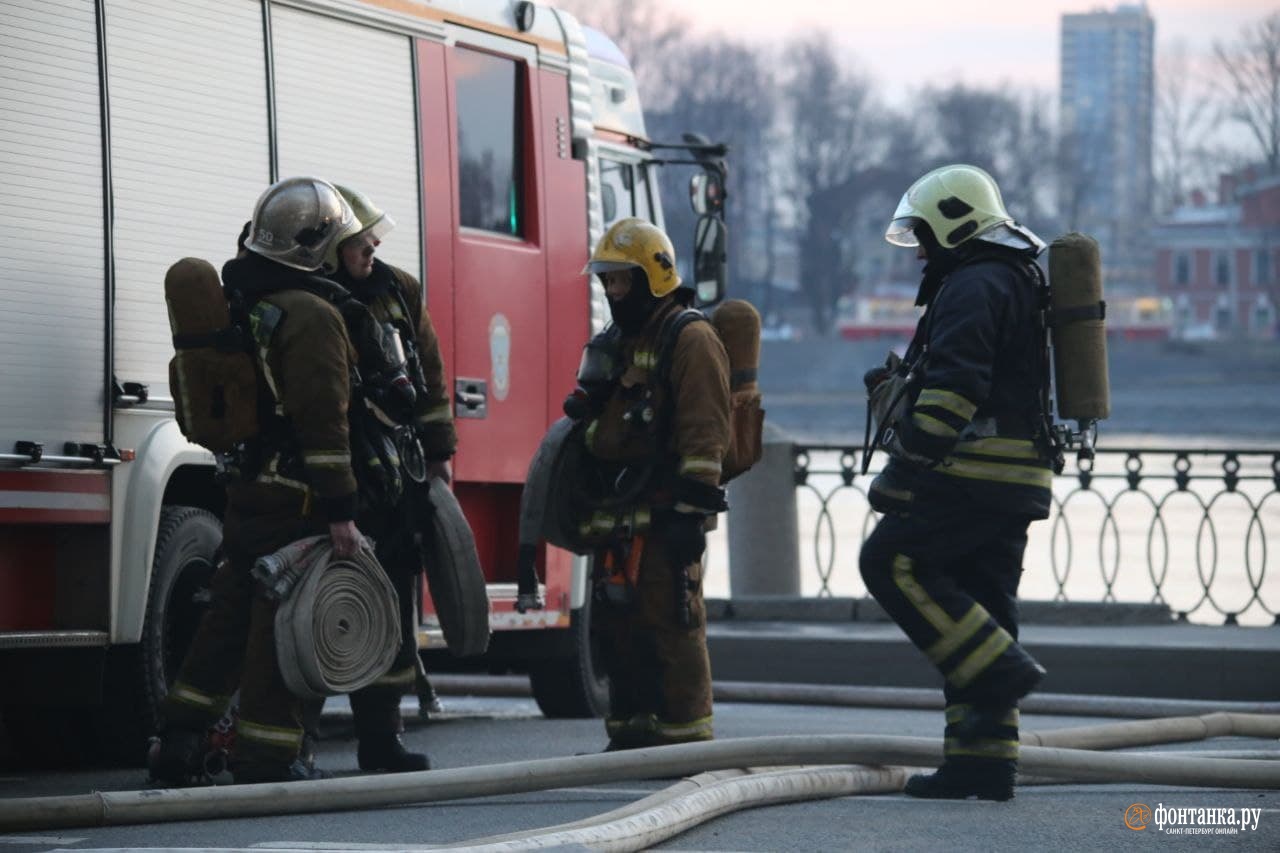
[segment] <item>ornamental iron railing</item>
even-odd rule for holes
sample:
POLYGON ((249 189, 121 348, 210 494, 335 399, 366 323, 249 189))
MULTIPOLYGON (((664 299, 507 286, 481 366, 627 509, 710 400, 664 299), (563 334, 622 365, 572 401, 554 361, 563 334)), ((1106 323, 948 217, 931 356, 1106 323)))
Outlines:
MULTIPOLYGON (((1280 625, 1280 579, 1267 566, 1280 545, 1280 450, 1136 448, 1100 448, 1093 460, 1069 458, 1064 472, 1055 478, 1050 519, 1032 524, 1019 596, 1030 600, 1163 603, 1182 620, 1215 624, 1280 625)), ((803 589, 808 595, 865 595, 857 567, 858 550, 879 517, 866 502, 867 488, 880 464, 861 475, 861 447, 801 443, 794 448, 803 589)))

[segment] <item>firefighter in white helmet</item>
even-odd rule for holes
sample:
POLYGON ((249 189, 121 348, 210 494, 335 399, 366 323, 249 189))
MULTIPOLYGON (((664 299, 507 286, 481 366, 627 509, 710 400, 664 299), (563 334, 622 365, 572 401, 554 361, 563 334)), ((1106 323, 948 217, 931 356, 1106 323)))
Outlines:
POLYGON ((385 376, 365 375, 350 411, 353 459, 359 490, 357 523, 377 543, 376 556, 395 587, 400 605, 401 647, 389 670, 373 684, 350 695, 357 741, 357 766, 366 771, 412 772, 430 768, 427 754, 407 751, 402 744, 400 701, 420 677, 426 684, 423 701, 430 703, 433 693, 422 669, 417 646, 417 582, 422 570, 421 549, 414 535, 424 527, 425 487, 431 478, 450 479, 449 463, 457 444, 439 340, 426 308, 423 287, 413 275, 376 258, 376 250, 396 223, 363 192, 341 185, 335 185, 362 225, 359 231, 334 246, 331 277, 367 308, 395 353, 399 369, 385 376))
POLYGON ((726 505, 720 482, 722 461, 729 446, 729 361, 723 344, 710 322, 677 322, 692 297, 676 272, 674 248, 666 235, 650 222, 628 217, 613 224, 598 243, 584 272, 600 276, 614 323, 588 345, 588 355, 578 379, 591 393, 566 401, 566 413, 583 421, 592 482, 579 485, 593 497, 581 531, 598 546, 593 585, 593 630, 602 642, 604 663, 611 682, 607 730, 610 750, 712 739, 712 696, 701 576, 706 531, 726 505), (586 363, 594 359, 612 365, 601 373, 586 363))
POLYGON ((1018 753, 1018 701, 1038 685, 1045 671, 1017 642, 1016 596, 1029 523, 1048 516, 1053 471, 1047 429, 1043 331, 1038 318, 1046 288, 1036 260, 1045 244, 1008 214, 994 179, 980 168, 953 164, 931 171, 910 185, 885 232, 889 243, 915 248, 925 264, 917 302, 926 310, 903 360, 868 372, 866 382, 882 421, 876 434, 891 456, 868 492, 873 507, 885 514, 861 550, 860 566, 867 588, 943 676, 947 703, 944 762, 934 774, 911 777, 905 791, 915 797, 1011 799, 1018 753), (899 404, 883 404, 890 392, 899 404))
POLYGON ((238 241, 244 250, 222 268, 224 290, 242 327, 252 329, 257 374, 269 378, 266 400, 260 401, 261 432, 245 443, 228 475, 221 559, 211 581, 212 600, 163 704, 160 734, 147 759, 153 780, 169 786, 188 784, 206 776, 207 729, 218 720, 238 686, 240 699, 232 768, 236 782, 294 781, 325 777, 305 751, 302 706, 280 676, 274 637, 275 603, 256 593, 250 570, 255 560, 305 536, 329 533, 336 555, 349 557, 362 547, 363 537, 355 522, 357 484, 351 465, 347 413, 355 352, 342 316, 331 300, 316 292, 316 277, 332 247, 359 226, 350 207, 331 184, 318 178, 302 177, 277 181, 258 198, 247 236, 238 241))

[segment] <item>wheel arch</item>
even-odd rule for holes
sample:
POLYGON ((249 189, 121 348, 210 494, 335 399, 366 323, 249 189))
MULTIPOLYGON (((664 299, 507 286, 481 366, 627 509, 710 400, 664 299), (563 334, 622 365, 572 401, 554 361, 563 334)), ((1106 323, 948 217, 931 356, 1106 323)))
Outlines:
POLYGON ((208 451, 190 443, 182 435, 175 421, 169 419, 155 425, 138 444, 136 458, 128 467, 127 477, 116 483, 113 496, 113 538, 117 544, 112 566, 115 600, 112 610, 111 638, 113 643, 136 643, 140 641, 145 618, 161 510, 167 503, 201 507, 222 518, 223 504, 220 488, 215 484, 213 457, 208 451))

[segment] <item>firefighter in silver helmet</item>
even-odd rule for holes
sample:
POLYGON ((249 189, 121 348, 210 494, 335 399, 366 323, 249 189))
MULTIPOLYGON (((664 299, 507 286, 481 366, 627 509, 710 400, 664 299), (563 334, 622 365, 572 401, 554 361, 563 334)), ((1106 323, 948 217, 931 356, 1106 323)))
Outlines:
POLYGON ((606 729, 611 750, 712 739, 712 690, 701 582, 706 531, 725 506, 720 480, 722 460, 729 446, 729 363, 724 347, 710 322, 676 323, 692 296, 680 283, 671 242, 659 228, 644 220, 629 218, 614 223, 600 240, 583 272, 600 276, 614 322, 589 345, 579 380, 587 394, 566 400, 566 413, 584 423, 590 482, 576 484, 589 498, 580 531, 599 548, 594 562, 592 630, 600 640, 611 687, 606 729), (586 362, 608 362, 603 372, 586 362))
POLYGON ((868 492, 873 507, 885 514, 861 550, 860 569, 869 591, 943 676, 946 707, 944 762, 936 773, 911 777, 905 789, 909 795, 928 798, 1011 799, 1018 753, 1018 701, 1038 685, 1045 671, 1017 641, 1016 596, 1029 524, 1048 515, 1053 470, 1046 424, 1047 376, 1040 313, 1045 287, 1036 259, 1045 246, 1037 236, 1009 215, 993 177, 973 165, 949 165, 929 172, 908 187, 888 227, 885 238, 896 245, 914 248, 925 263, 917 303, 926 309, 904 358, 868 372, 866 382, 873 401, 881 402, 890 389, 900 405, 872 405, 883 419, 876 434, 890 457, 868 492))
POLYGON ((339 193, 352 207, 362 228, 333 247, 332 278, 368 308, 384 339, 398 354, 399 371, 364 375, 350 412, 353 458, 359 489, 357 520, 362 530, 376 542, 376 555, 396 590, 400 605, 401 647, 389 670, 371 685, 350 695, 358 746, 357 758, 360 769, 403 772, 429 769, 427 755, 406 750, 401 741, 400 699, 421 678, 423 702, 430 705, 434 694, 421 668, 417 644, 417 582, 422 570, 421 549, 414 535, 424 527, 421 514, 427 512, 424 492, 430 478, 450 479, 449 463, 457 443, 440 344, 426 307, 423 288, 414 276, 377 258, 375 252, 395 222, 360 191, 336 184, 339 193))
POLYGON ((252 330, 259 374, 264 378, 269 398, 259 405, 262 432, 250 441, 228 486, 221 559, 211 582, 212 600, 162 707, 162 729, 148 760, 153 779, 167 785, 181 785, 203 777, 207 729, 218 720, 237 686, 241 692, 232 767, 236 782, 307 780, 325 776, 305 754, 301 704, 285 685, 277 665, 274 632, 275 603, 256 593, 250 573, 254 560, 308 535, 329 534, 337 556, 353 556, 364 542, 356 523, 356 481, 351 463, 347 417, 354 352, 343 318, 332 302, 315 292, 316 277, 332 247, 358 227, 352 209, 332 185, 316 177, 284 179, 265 190, 256 205, 242 252, 222 267, 224 289, 243 326, 252 330))

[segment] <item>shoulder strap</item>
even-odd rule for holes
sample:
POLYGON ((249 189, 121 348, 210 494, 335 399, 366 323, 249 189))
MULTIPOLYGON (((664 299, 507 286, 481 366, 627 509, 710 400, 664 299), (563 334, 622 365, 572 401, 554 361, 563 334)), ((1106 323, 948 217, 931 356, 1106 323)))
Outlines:
POLYGON ((709 319, 700 309, 686 308, 673 314, 665 320, 659 334, 655 373, 656 378, 665 385, 669 385, 671 365, 675 348, 681 332, 690 324, 701 321, 709 323, 709 319))

